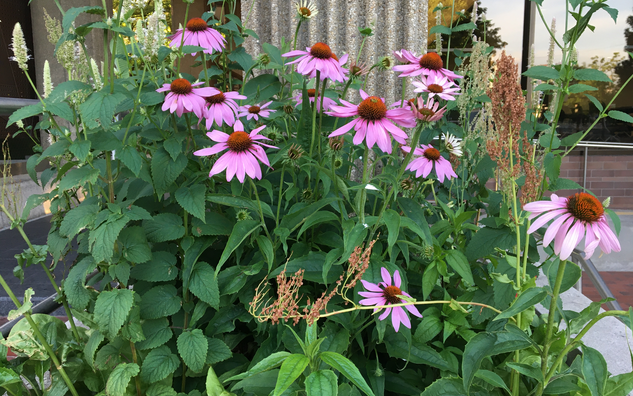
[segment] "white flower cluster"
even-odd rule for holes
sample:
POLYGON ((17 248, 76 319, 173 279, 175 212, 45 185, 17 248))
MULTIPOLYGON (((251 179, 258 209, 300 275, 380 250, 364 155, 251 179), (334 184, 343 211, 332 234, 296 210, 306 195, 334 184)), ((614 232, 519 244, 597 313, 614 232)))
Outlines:
POLYGON ((46 98, 49 96, 52 91, 53 87, 51 76, 49 61, 45 60, 43 72, 43 97, 46 98))
MULTIPOLYGON (((441 33, 437 32, 436 34, 435 32, 436 40, 435 38, 436 46, 436 51, 438 55, 442 55, 442 37, 441 33)), ((440 2, 437 7, 441 9, 436 11, 436 25, 438 26, 442 24, 442 10, 443 4, 440 2)))
POLYGON ((14 56, 9 59, 17 62, 20 69, 26 72, 28 69, 27 61, 31 58, 28 52, 23 32, 20 24, 16 23, 13 30, 12 45, 11 47, 13 51, 14 56))
POLYGON ((155 12, 149 16, 147 20, 147 27, 144 29, 142 21, 138 21, 136 25, 137 40, 141 49, 145 56, 146 60, 152 59, 158 55, 158 50, 164 43, 166 38, 164 25, 165 21, 165 18, 162 0, 155 0, 155 12))
POLYGON ((547 64, 551 67, 554 63, 555 40, 554 38, 556 33, 556 18, 553 18, 551 24, 551 34, 549 44, 547 59, 547 64))

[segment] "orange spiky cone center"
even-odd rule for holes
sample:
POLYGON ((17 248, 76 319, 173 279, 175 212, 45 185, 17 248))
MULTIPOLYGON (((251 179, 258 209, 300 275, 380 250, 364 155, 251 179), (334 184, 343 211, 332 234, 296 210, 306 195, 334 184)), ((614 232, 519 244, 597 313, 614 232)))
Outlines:
POLYGON ((598 220, 604 215, 604 209, 600 201, 596 198, 588 193, 580 192, 569 197, 567 203, 567 210, 577 219, 590 223, 598 220))
POLYGON ((253 142, 249 134, 243 131, 234 131, 229 137, 227 141, 227 145, 231 151, 238 152, 242 152, 247 150, 253 146, 253 142))
POLYGON ((387 108, 383 101, 378 97, 372 96, 367 98, 360 103, 358 107, 358 112, 361 117, 367 120, 371 120, 373 121, 382 119, 386 116, 387 108))

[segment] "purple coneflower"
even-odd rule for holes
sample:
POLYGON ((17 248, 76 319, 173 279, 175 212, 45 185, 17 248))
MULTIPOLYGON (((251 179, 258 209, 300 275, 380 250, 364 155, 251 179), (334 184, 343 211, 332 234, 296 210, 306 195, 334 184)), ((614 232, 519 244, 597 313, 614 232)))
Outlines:
POLYGON ((262 173, 258 160, 267 165, 271 166, 264 150, 261 146, 272 148, 278 148, 270 145, 255 141, 264 139, 270 140, 264 136, 258 133, 267 126, 265 125, 255 129, 249 133, 244 132, 244 126, 238 119, 233 126, 234 132, 229 135, 223 132, 216 130, 207 133, 208 138, 218 143, 209 148, 205 148, 194 152, 195 156, 210 156, 218 153, 224 150, 229 149, 214 164, 209 174, 209 177, 222 172, 226 169, 226 180, 230 181, 236 174, 239 181, 243 183, 245 179, 245 175, 255 179, 262 179, 262 173))
MULTIPOLYGON (((365 306, 376 305, 378 306, 405 303, 407 302, 399 297, 403 295, 407 297, 412 297, 408 294, 400 289, 401 283, 401 278, 397 269, 394 273, 394 282, 393 286, 390 273, 386 268, 382 267, 381 274, 383 281, 376 285, 376 284, 363 280, 361 281, 367 292, 359 292, 360 296, 367 297, 358 303, 365 306)), ((385 320, 391 312, 393 327, 397 333, 401 323, 408 328, 411 328, 411 323, 407 314, 404 308, 414 315, 421 318, 422 316, 418 310, 414 305, 405 305, 407 306, 387 307, 384 312, 380 315, 379 320, 385 320)), ((373 312, 377 312, 382 308, 376 308, 373 312)))
POLYGON ((259 117, 269 117, 271 113, 277 110, 268 109, 268 106, 273 102, 270 101, 261 106, 255 105, 246 105, 238 107, 238 117, 240 118, 246 116, 248 121, 253 118, 257 121, 259 120, 259 117))
POLYGON ((235 122, 235 115, 238 111, 238 106, 235 100, 238 99, 244 100, 248 97, 241 95, 237 92, 220 92, 218 94, 205 98, 206 103, 203 111, 203 115, 206 120, 206 125, 207 129, 211 129, 214 121, 219 128, 225 123, 229 126, 232 126, 235 122))
MULTIPOLYGON (((330 110, 331 106, 336 105, 336 102, 332 99, 325 96, 323 99, 323 106, 325 111, 330 110)), ((316 94, 315 89, 308 89, 307 92, 309 99, 310 103, 314 103, 316 94)), ((303 96, 300 94, 294 97, 296 104, 295 108, 302 103, 303 96)), ((317 98, 317 111, 321 111, 321 98, 317 98)))
POLYGON ((353 138, 353 142, 356 146, 366 139, 367 146, 371 148, 377 143, 379 148, 384 152, 391 153, 392 149, 390 134, 398 142, 402 145, 406 143, 407 134, 392 122, 396 122, 404 127, 411 127, 415 126, 415 121, 410 110, 405 108, 396 108, 388 109, 384 102, 384 99, 376 96, 370 96, 361 89, 359 92, 363 100, 358 106, 341 99, 342 106, 332 106, 330 110, 327 114, 336 117, 346 117, 359 116, 331 133, 329 137, 339 136, 344 134, 354 127, 356 133, 353 138))
MULTIPOLYGON (((419 156, 411 161, 405 169, 416 172, 416 177, 428 177, 434 167, 439 181, 443 183, 445 176, 448 181, 452 178, 458 178, 452 167, 451 163, 441 155, 439 151, 430 145, 421 145, 421 148, 415 148, 413 155, 419 156)), ((402 150, 409 153, 412 148, 408 146, 403 146, 402 150)))
POLYGON ((348 71, 342 68, 342 64, 346 63, 348 56, 343 56, 340 61, 332 51, 330 47, 325 43, 319 42, 310 47, 306 47, 306 51, 297 50, 291 51, 282 55, 284 57, 291 57, 300 56, 299 58, 286 64, 293 64, 298 63, 297 70, 300 74, 310 76, 315 76, 317 70, 320 71, 320 77, 322 80, 326 78, 339 82, 343 82, 348 79, 345 75, 348 71))
POLYGON ((532 233, 545 225, 551 220, 556 219, 548 226, 543 238, 543 245, 548 246, 554 239, 554 252, 559 255, 561 260, 567 260, 584 235, 585 239, 585 250, 586 258, 590 258, 598 245, 604 253, 619 252, 621 248, 619 241, 607 223, 603 206, 598 199, 588 193, 580 192, 566 198, 559 197, 555 194, 551 194, 551 201, 537 201, 526 204, 522 209, 531 212, 529 219, 537 218, 528 229, 528 233, 532 233))
POLYGON ((402 50, 401 55, 409 64, 400 65, 394 66, 393 70, 402 72, 399 77, 402 77, 424 75, 429 76, 444 76, 451 79, 463 78, 463 76, 458 75, 447 69, 443 68, 443 62, 441 58, 437 53, 429 52, 419 57, 412 53, 406 50, 402 50))
POLYGON ((198 118, 202 118, 203 109, 205 105, 205 99, 203 98, 218 94, 220 91, 212 87, 193 88, 203 84, 203 82, 192 84, 187 80, 183 78, 179 78, 168 84, 163 84, 163 87, 156 90, 158 92, 170 92, 166 95, 162 110, 165 111, 169 109, 171 113, 175 112, 179 117, 186 112, 194 112, 198 118))
MULTIPOLYGON (((204 53, 211 54, 215 51, 221 51, 225 46, 226 41, 220 33, 208 26, 207 22, 201 18, 192 18, 187 23, 183 34, 183 29, 178 29, 175 34, 169 37, 170 41, 169 46, 172 47, 183 45, 199 46, 205 48, 204 53), (182 36, 184 33, 184 42, 182 36)), ((190 54, 195 56, 195 53, 190 54)))
POLYGON ((446 110, 446 106, 438 110, 439 106, 439 102, 435 102, 433 98, 429 98, 425 104, 423 98, 417 98, 417 104, 415 99, 411 99, 409 102, 410 106, 413 111, 414 116, 418 119, 429 122, 437 121, 442 118, 446 110))
POLYGON ((435 96, 445 100, 451 101, 455 100, 455 95, 459 95, 460 87, 453 81, 444 76, 435 75, 431 75, 427 77, 422 76, 419 81, 413 81, 412 84, 417 87, 413 92, 425 92, 429 94, 427 98, 431 98, 435 96))

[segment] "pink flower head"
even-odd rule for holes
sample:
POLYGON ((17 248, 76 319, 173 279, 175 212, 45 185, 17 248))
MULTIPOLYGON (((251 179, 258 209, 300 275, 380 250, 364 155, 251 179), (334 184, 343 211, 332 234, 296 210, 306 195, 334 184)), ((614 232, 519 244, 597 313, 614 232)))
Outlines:
POLYGON ((409 103, 413 111, 414 116, 418 119, 423 121, 432 122, 440 120, 443 116, 446 110, 446 106, 438 110, 439 102, 435 102, 433 98, 429 98, 425 104, 423 98, 417 98, 417 104, 415 99, 411 99, 409 103))
POLYGON ((198 118, 202 118, 205 102, 204 98, 218 94, 220 91, 212 87, 192 88, 204 83, 202 82, 192 84, 187 80, 183 78, 179 78, 168 84, 163 84, 163 87, 156 90, 158 92, 170 92, 166 95, 162 110, 166 111, 168 108, 172 114, 174 110, 179 117, 186 112, 194 112, 198 118))
POLYGON ((306 47, 306 51, 297 50, 291 51, 282 55, 284 57, 291 57, 300 56, 299 58, 286 64, 291 64, 298 63, 297 70, 300 74, 312 77, 316 76, 316 71, 320 71, 320 79, 328 78, 335 81, 342 82, 349 79, 344 75, 350 71, 342 68, 342 65, 346 63, 348 58, 347 53, 339 60, 327 44, 319 42, 310 47, 306 47))
POLYGON ((238 107, 238 117, 240 118, 246 116, 248 121, 253 118, 257 121, 259 120, 259 117, 269 117, 271 113, 277 111, 270 109, 266 108, 273 102, 270 101, 261 106, 255 105, 246 105, 238 107))
POLYGON ((559 255, 561 260, 566 260, 584 236, 585 240, 585 250, 586 258, 590 258, 598 245, 603 252, 608 254, 612 251, 619 252, 621 248, 619 241, 607 223, 603 207, 599 200, 587 193, 581 192, 566 198, 560 198, 555 194, 551 194, 551 201, 537 201, 526 204, 522 209, 531 212, 529 219, 537 218, 528 229, 528 233, 532 233, 545 225, 551 220, 555 219, 547 228, 543 238, 543 244, 547 247, 554 239, 554 252, 559 255))
POLYGON ((269 139, 258 133, 265 128, 265 125, 255 129, 249 133, 244 132, 244 126, 238 119, 233 126, 234 132, 229 135, 223 132, 216 130, 207 133, 208 138, 218 143, 209 148, 205 148, 194 152, 195 156, 210 156, 218 153, 226 149, 229 149, 214 164, 209 174, 210 177, 223 171, 226 169, 226 180, 230 181, 236 174, 239 181, 243 183, 246 173, 250 178, 262 179, 262 173, 258 160, 267 165, 271 166, 264 150, 261 146, 273 148, 277 147, 258 142, 256 140, 269 139))
MULTIPOLYGON (((381 267, 381 274, 383 281, 377 285, 373 283, 363 280, 361 281, 367 292, 359 292, 359 295, 366 298, 359 301, 360 305, 389 305, 406 303, 406 301, 397 296, 403 295, 407 297, 411 297, 409 294, 401 290, 401 278, 397 269, 394 273, 394 284, 392 284, 391 276, 387 268, 381 267)), ((418 310, 414 305, 405 305, 407 306, 387 307, 384 312, 380 315, 379 320, 385 320, 391 312, 392 316, 392 324, 397 333, 401 322, 408 328, 411 328, 411 323, 407 314, 403 308, 405 308, 412 314, 421 318, 422 316, 418 310)), ((377 308, 373 312, 377 312, 382 308, 377 308)))
POLYGON ((459 95, 460 87, 453 81, 444 76, 434 75, 430 75, 427 77, 422 76, 419 81, 413 81, 412 84, 417 87, 413 92, 428 92, 428 99, 437 96, 445 100, 451 101, 455 100, 454 95, 459 95))
POLYGON ((238 111, 238 106, 234 99, 247 99, 247 97, 239 94, 238 92, 222 92, 220 90, 218 94, 205 98, 205 107, 203 110, 203 114, 206 121, 206 125, 207 129, 211 129, 214 121, 219 128, 225 123, 229 126, 233 125, 235 121, 235 115, 238 111))
MULTIPOLYGON (((205 48, 204 53, 211 54, 215 51, 221 51, 225 46, 226 41, 220 33, 208 26, 206 21, 200 18, 193 18, 188 21, 183 34, 183 29, 178 29, 175 34, 169 37, 170 40, 169 47, 178 47, 182 44, 184 45, 199 46, 205 48), (184 33, 184 42, 182 36, 184 33)), ((195 53, 190 54, 195 56, 195 53)))
MULTIPOLYGON (((439 181, 443 183, 445 176, 448 181, 452 178, 458 178, 452 167, 451 163, 443 157, 441 155, 439 151, 430 145, 421 145, 421 148, 416 148, 413 153, 413 154, 419 157, 410 162, 407 167, 406 170, 416 171, 416 177, 424 176, 422 177, 427 178, 434 166, 439 181)), ((402 150, 409 153, 412 148, 408 146, 403 146, 402 150)))
POLYGON ((342 106, 332 106, 330 110, 327 114, 336 117, 346 117, 359 116, 352 121, 332 132, 329 137, 343 135, 354 127, 356 133, 353 139, 353 143, 357 145, 366 139, 366 143, 370 149, 377 143, 379 148, 384 152, 389 153, 392 151, 391 136, 402 145, 406 143, 407 134, 395 125, 394 121, 404 127, 411 127, 415 126, 415 120, 410 110, 405 108, 396 108, 388 109, 384 102, 384 99, 376 96, 370 96, 361 89, 359 92, 363 100, 358 106, 341 99, 342 106))
MULTIPOLYGON (((331 106, 336 105, 336 102, 332 99, 325 96, 323 99, 323 106, 325 111, 330 110, 331 106)), ((310 103, 314 103, 316 94, 315 89, 308 89, 307 92, 309 99, 310 103)), ((295 107, 301 104, 304 96, 300 94, 294 97, 294 98, 297 103, 295 107)), ((321 98, 317 98, 317 111, 321 111, 321 98)))
POLYGON ((458 75, 447 69, 443 68, 443 62, 441 56, 433 52, 429 52, 419 57, 412 53, 406 50, 402 50, 401 53, 402 56, 409 64, 394 66, 393 70, 402 72, 399 77, 402 77, 424 75, 429 76, 444 76, 450 79, 463 78, 463 76, 458 75))

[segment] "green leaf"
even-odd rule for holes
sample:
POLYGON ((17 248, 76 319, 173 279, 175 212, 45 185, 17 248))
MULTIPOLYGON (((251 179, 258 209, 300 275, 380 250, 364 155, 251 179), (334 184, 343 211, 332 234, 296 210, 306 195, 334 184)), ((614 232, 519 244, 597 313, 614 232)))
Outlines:
POLYGON ((279 92, 281 84, 277 76, 270 74, 262 74, 247 81, 245 85, 243 94, 254 100, 262 102, 269 99, 279 92))
POLYGON ((230 235, 234 225, 231 221, 221 214, 217 212, 206 212, 205 223, 195 217, 192 221, 192 233, 194 236, 213 235, 230 235))
POLYGON ((603 106, 594 96, 586 94, 585 95, 592 103, 598 110, 600 112, 604 111, 603 110, 603 106))
POLYGON ((163 142, 163 146, 168 153, 169 153, 171 158, 175 161, 180 153, 182 152, 182 141, 173 136, 163 142))
POLYGON ((545 83, 541 83, 534 88, 535 91, 551 91, 553 90, 558 91, 562 89, 560 87, 545 83))
MULTIPOLYGON (((179 394, 170 386, 159 383, 154 383, 156 384, 151 385, 147 390, 146 396, 176 396, 179 394)), ((201 394, 195 394, 193 390, 189 395, 192 396, 198 396, 201 394)))
MULTIPOLYGON (((244 71, 246 71, 251 68, 254 64, 254 62, 251 55, 247 53, 244 47, 239 47, 233 50, 232 50, 228 57, 231 61, 235 61, 241 66, 244 71)), ((225 24, 224 27, 225 27, 229 24, 225 24)))
MULTIPOLYGON (((582 275, 582 271, 580 267, 576 264, 570 261, 569 260, 566 264, 560 289, 560 294, 568 290, 576 284, 582 275)), ((557 274, 559 270, 560 264, 560 260, 555 260, 554 262, 550 262, 548 266, 547 263, 543 268, 548 278, 550 286, 553 291, 556 280, 557 274)))
POLYGON ((126 318, 132 307, 134 299, 133 292, 128 289, 116 289, 114 290, 101 292, 97 298, 94 310, 94 318, 102 333, 111 339, 114 339, 125 322, 126 318))
POLYGON ((216 309, 219 309, 220 298, 217 278, 217 274, 210 265, 204 262, 197 262, 195 265, 190 277, 189 286, 189 290, 200 299, 216 309))
POLYGON ((605 387, 605 396, 627 396, 633 389, 633 373, 624 373, 609 378, 605 387))
POLYGON ((106 337, 97 330, 94 330, 83 349, 84 354, 84 358, 90 367, 94 368, 94 359, 95 353, 101 343, 106 337))
POLYGON ((565 190, 582 189, 582 186, 581 186, 573 180, 561 178, 558 178, 556 181, 548 186, 549 191, 555 192, 556 191, 561 190, 565 190))
POLYGON ((66 153, 66 150, 69 148, 70 144, 66 139, 61 139, 54 143, 45 150, 44 151, 37 161, 37 164, 41 163, 45 159, 51 157, 59 156, 66 153))
MULTIPOLYGON (((416 224, 422 231, 423 235, 419 235, 428 243, 431 243, 432 239, 430 232, 430 228, 426 220, 426 216, 422 207, 418 203, 411 199, 407 198, 399 197, 397 200, 398 204, 401 208, 404 214, 416 224)), ((402 218, 400 223, 404 225, 404 218, 402 218)), ((411 228, 410 226, 407 227, 411 228)))
POLYGON ((465 393, 462 382, 459 378, 442 378, 434 382, 423 391, 419 396, 463 396, 465 393))
POLYGON ((178 351, 184 362, 189 368, 195 372, 201 372, 205 364, 208 346, 207 339, 201 329, 193 329, 195 330, 183 332, 177 339, 177 345, 178 351))
POLYGON ((440 24, 441 25, 436 25, 432 27, 429 31, 430 35, 438 33, 451 36, 450 35, 452 34, 452 30, 450 28, 440 24))
POLYGON ((391 249, 396 242, 398 238, 400 226, 401 220, 400 222, 400 217, 399 213, 392 209, 387 209, 384 213, 384 221, 387 227, 388 235, 387 234, 388 241, 388 245, 391 249))
POLYGON ((72 267, 63 283, 62 287, 65 295, 68 301, 75 309, 84 310, 90 302, 91 298, 91 292, 86 287, 86 278, 87 274, 95 269, 97 265, 91 256, 87 256, 72 267))
POLYGON ((268 264, 268 268, 270 272, 274 263, 275 255, 274 249, 272 243, 269 238, 263 235, 259 235, 256 240, 260 251, 265 258, 268 264))
POLYGON ((611 219, 611 221, 612 221, 617 235, 619 236, 621 229, 621 222, 619 217, 617 213, 611 209, 605 208, 605 210, 611 219))
POLYGON ((230 396, 234 394, 227 394, 214 371, 212 366, 208 369, 207 377, 205 383, 206 392, 207 396, 230 396))
POLYGON ((7 320, 12 321, 16 319, 25 313, 30 312, 33 305, 31 299, 34 294, 34 290, 30 287, 25 290, 23 302, 21 306, 15 310, 8 311, 7 320))
POLYGON ((154 251, 150 260, 144 263, 138 264, 131 269, 131 276, 136 279, 151 282, 160 282, 173 280, 177 277, 178 269, 176 265, 177 261, 176 256, 171 253, 163 251, 154 251))
POLYGON ((181 308, 181 299, 177 294, 177 289, 171 285, 163 285, 154 287, 148 291, 142 296, 142 300, 140 304, 141 310, 141 317, 144 319, 156 319, 172 315, 178 312, 181 308))
POLYGON ((288 352, 282 351, 280 352, 276 352, 263 359, 250 369, 247 372, 236 375, 229 378, 226 381, 240 380, 259 373, 273 369, 281 365, 285 359, 292 355, 288 352))
POLYGON ((484 227, 475 233, 466 249, 466 255, 469 261, 473 261, 491 254, 498 248, 504 250, 514 247, 516 240, 515 235, 507 228, 503 228, 497 229, 489 227, 484 227))
POLYGON ((615 110, 611 110, 610 112, 609 110, 608 116, 614 119, 629 123, 633 123, 633 117, 630 115, 626 113, 619 111, 615 110))
POLYGON ((562 163, 562 159, 559 155, 555 155, 549 152, 545 157, 543 167, 544 165, 546 175, 547 175, 551 183, 555 183, 560 175, 560 168, 562 163))
POLYGON ((468 395, 470 394, 470 388, 476 372, 478 371, 484 358, 488 356, 490 351, 494 346, 497 340, 496 334, 490 333, 479 333, 468 342, 465 348, 462 362, 463 384, 465 390, 468 395))
POLYGON ((285 215, 281 221, 278 227, 287 228, 292 231, 300 224, 304 221, 307 221, 307 218, 311 216, 316 212, 322 208, 339 200, 339 198, 331 197, 322 199, 321 199, 292 213, 285 215))
POLYGON ((162 147, 155 151, 151 161, 151 170, 155 188, 158 195, 162 195, 169 190, 172 185, 185 168, 188 162, 187 157, 181 153, 174 162, 165 149, 162 147))
POLYGON ((150 384, 160 381, 166 378, 176 370, 180 364, 180 361, 177 356, 170 351, 169 347, 165 346, 162 346, 149 352, 144 361, 143 362, 140 375, 141 380, 150 384))
POLYGON ((479 378, 492 385, 495 387, 504 389, 510 394, 512 393, 503 380, 499 375, 494 372, 488 370, 480 369, 475 373, 475 377, 479 378))
POLYGON ((36 165, 37 165, 40 155, 41 154, 35 154, 28 157, 26 165, 27 171, 27 172, 36 185, 40 185, 37 175, 36 165))
POLYGON ((244 220, 236 223, 233 229, 218 263, 215 272, 218 274, 223 264, 230 258, 232 254, 252 232, 260 228, 261 224, 259 221, 251 220, 244 220))
POLYGON ((596 81, 605 82, 609 83, 613 81, 603 72, 599 70, 595 69, 579 69, 574 71, 574 79, 582 81, 596 81))
POLYGON ((308 396, 336 396, 338 393, 338 381, 336 375, 330 370, 319 370, 310 374, 305 381, 305 389, 308 396))
POLYGON ((543 66, 532 66, 526 71, 522 75, 533 78, 538 79, 545 81, 550 80, 550 79, 555 81, 559 79, 560 75, 559 71, 551 67, 543 66))
POLYGON ((332 212, 326 211, 317 211, 312 214, 306 218, 297 235, 298 240, 304 232, 313 226, 317 224, 334 221, 338 221, 340 217, 336 214, 332 212))
POLYGON ((126 396, 126 389, 132 377, 137 376, 141 368, 135 363, 123 363, 116 366, 114 370, 109 374, 106 386, 106 392, 108 396, 126 396))
POLYGON ((474 281, 471 269, 468 261, 465 255, 461 251, 455 250, 448 250, 445 258, 447 263, 454 271, 458 273, 467 284, 472 285, 474 284, 474 281))
POLYGON ((443 324, 439 317, 434 315, 428 315, 425 313, 422 320, 416 329, 414 336, 414 339, 418 342, 416 343, 424 344, 428 343, 436 336, 441 332, 443 328, 443 324))
POLYGON ((544 300, 547 296, 547 291, 542 288, 538 287, 528 289, 520 294, 510 307, 510 308, 505 311, 497 316, 494 320, 507 319, 539 303, 544 300))
POLYGON ((507 362, 506 365, 512 369, 516 370, 518 372, 523 375, 536 379, 539 383, 543 383, 544 379, 543 380, 543 375, 540 369, 529 364, 521 363, 507 362))
POLYGON ((573 94, 578 93, 580 93, 586 91, 596 91, 597 89, 598 88, 589 85, 583 84, 575 84, 569 87, 569 93, 573 94))
POLYGON ((75 140, 69 147, 70 152, 76 156, 80 161, 85 161, 90 151, 91 145, 91 141, 87 140, 75 140))
POLYGON ((169 213, 162 213, 153 217, 153 219, 143 221, 143 228, 145 229, 147 238, 150 242, 158 243, 178 239, 185 235, 185 230, 182 218, 175 214, 169 213))
POLYGON ((100 173, 98 169, 94 169, 88 166, 85 166, 80 168, 70 170, 61 180, 58 186, 60 192, 68 190, 72 188, 82 186, 87 183, 94 184, 97 180, 100 173))
POLYGON ((73 23, 79 14, 84 13, 97 14, 104 15, 104 9, 99 6, 85 6, 83 7, 74 7, 67 10, 64 15, 62 22, 62 27, 64 32, 68 32, 73 23))
POLYGON ((99 208, 99 204, 90 204, 90 202, 94 202, 94 200, 86 200, 79 205, 66 213, 59 229, 61 235, 73 238, 82 229, 92 223, 93 223, 99 208))
POLYGON ((18 121, 37 115, 43 112, 43 106, 40 102, 36 104, 30 105, 22 107, 12 113, 7 123, 6 127, 10 126, 18 121))
POLYGON ((176 200, 181 207, 200 220, 205 221, 205 199, 206 187, 201 184, 196 184, 189 187, 182 187, 177 190, 175 194, 176 200))
POLYGON ((125 229, 120 233, 119 240, 121 243, 123 257, 132 263, 143 263, 149 261, 152 257, 151 250, 146 238, 144 229, 138 225, 133 227, 129 227, 125 229))
POLYGON ((304 371, 310 362, 310 360, 307 356, 300 354, 292 354, 285 359, 282 364, 277 378, 277 382, 274 391, 273 396, 280 396, 304 371))
MULTIPOLYGON (((218 204, 233 207, 244 209, 248 209, 252 211, 257 213, 259 211, 257 202, 249 199, 229 195, 211 194, 207 196, 207 200, 218 204)), ((271 208, 267 203, 261 202, 262 206, 262 210, 264 215, 270 218, 275 218, 271 208)))
POLYGON ((170 329, 168 318, 161 318, 154 320, 144 320, 142 324, 142 329, 146 339, 136 344, 137 348, 141 350, 153 349, 164 344, 172 338, 173 334, 171 327, 170 329))
POLYGON ((91 85, 75 80, 68 81, 62 82, 56 85, 53 90, 50 94, 46 99, 46 104, 53 103, 58 103, 63 101, 74 92, 81 91, 91 90, 93 89, 91 85))
POLYGON ((143 163, 143 159, 138 151, 134 148, 126 145, 121 148, 116 154, 117 158, 119 158, 127 168, 134 173, 134 175, 138 177, 143 163))
POLYGON ((356 366, 351 361, 340 354, 334 352, 324 351, 320 356, 322 361, 337 370, 367 395, 374 396, 374 394, 356 366))
POLYGON ((117 239, 119 234, 124 227, 128 223, 129 219, 122 216, 117 218, 110 216, 113 218, 108 220, 97 228, 89 232, 89 243, 91 248, 91 252, 96 262, 108 261, 112 258, 114 249, 114 244, 117 239))
POLYGON ((600 352, 588 346, 582 345, 583 358, 582 359, 582 371, 585 381, 591 392, 591 396, 600 396, 604 395, 608 376, 609 375, 606 362, 604 358, 600 352))
POLYGON ((462 31, 473 30, 477 28, 477 27, 474 22, 470 22, 466 23, 463 23, 452 28, 452 32, 457 32, 462 31))
POLYGON ((206 364, 214 365, 215 364, 231 358, 232 357, 232 353, 230 349, 223 341, 216 338, 207 338, 208 346, 206 358, 206 364))

